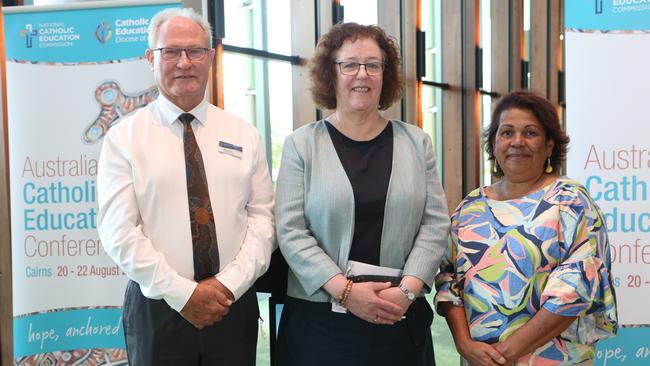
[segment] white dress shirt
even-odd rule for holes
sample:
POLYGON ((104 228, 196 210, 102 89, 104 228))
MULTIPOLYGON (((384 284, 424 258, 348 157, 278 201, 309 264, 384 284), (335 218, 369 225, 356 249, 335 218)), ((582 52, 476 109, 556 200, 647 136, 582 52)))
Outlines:
MULTIPOLYGON (((145 297, 155 299, 163 299, 176 311, 182 310, 197 285, 194 279, 193 254, 188 202, 183 143, 183 124, 176 119, 183 111, 161 95, 158 99, 112 127, 105 136, 99 161, 97 181, 99 210, 98 221, 99 234, 106 252, 132 280, 138 283, 145 297)), ((236 300, 243 295, 268 268, 274 244, 273 191, 264 150, 259 134, 251 124, 204 101, 190 112, 197 118, 192 125, 203 158, 217 232, 221 270, 215 277, 234 294, 236 300)))

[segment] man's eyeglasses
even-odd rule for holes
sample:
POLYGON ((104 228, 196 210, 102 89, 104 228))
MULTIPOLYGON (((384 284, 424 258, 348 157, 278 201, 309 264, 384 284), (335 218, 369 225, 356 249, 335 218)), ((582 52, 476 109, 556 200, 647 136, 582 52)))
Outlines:
POLYGON ((179 60, 184 51, 190 61, 199 61, 203 59, 206 55, 210 49, 208 48, 170 48, 164 47, 162 48, 156 48, 151 51, 159 51, 162 60, 167 61, 175 61, 179 60))
POLYGON ((371 62, 363 63, 348 61, 334 61, 339 67, 341 73, 345 75, 357 75, 359 71, 361 66, 364 66, 365 70, 368 75, 375 76, 381 74, 383 70, 384 63, 379 61, 375 62, 371 62))

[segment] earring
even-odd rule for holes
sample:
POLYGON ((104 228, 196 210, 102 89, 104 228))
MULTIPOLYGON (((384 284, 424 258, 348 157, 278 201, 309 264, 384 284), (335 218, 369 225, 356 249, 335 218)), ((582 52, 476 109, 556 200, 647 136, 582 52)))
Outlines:
POLYGON ((544 171, 546 172, 544 173, 549 173, 549 174, 553 172, 553 168, 551 164, 550 157, 548 157, 547 160, 547 164, 544 171))
POLYGON ((493 164, 492 172, 496 174, 498 171, 498 162, 497 164, 496 159, 493 164))

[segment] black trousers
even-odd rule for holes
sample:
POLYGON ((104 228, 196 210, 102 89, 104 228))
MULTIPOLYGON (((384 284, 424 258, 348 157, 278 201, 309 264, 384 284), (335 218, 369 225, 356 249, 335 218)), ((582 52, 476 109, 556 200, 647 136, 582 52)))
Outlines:
POLYGON ((236 366, 255 366, 259 311, 255 290, 250 289, 236 302, 232 305, 228 314, 219 322, 212 326, 199 330, 186 320, 163 300, 153 300, 143 296, 138 284, 129 280, 125 294, 123 318, 128 358, 131 366, 167 365, 236 366))
POLYGON ((430 328, 433 317, 432 309, 424 298, 419 298, 410 306, 405 319, 393 325, 378 325, 367 322, 351 314, 332 313, 330 303, 305 301, 297 298, 287 297, 281 317, 276 352, 276 366, 378 366, 382 365, 435 366, 433 347, 430 328))

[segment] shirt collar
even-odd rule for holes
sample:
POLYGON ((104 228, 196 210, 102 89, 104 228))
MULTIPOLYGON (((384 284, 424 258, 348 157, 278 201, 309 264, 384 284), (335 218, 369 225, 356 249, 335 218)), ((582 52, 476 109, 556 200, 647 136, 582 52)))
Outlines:
MULTIPOLYGON (((181 114, 186 112, 171 102, 160 93, 156 101, 157 107, 160 114, 160 119, 162 123, 170 125, 177 121, 178 118, 181 114)), ((204 98, 201 103, 191 110, 187 112, 193 114, 198 122, 204 126, 207 119, 208 102, 204 98)))

